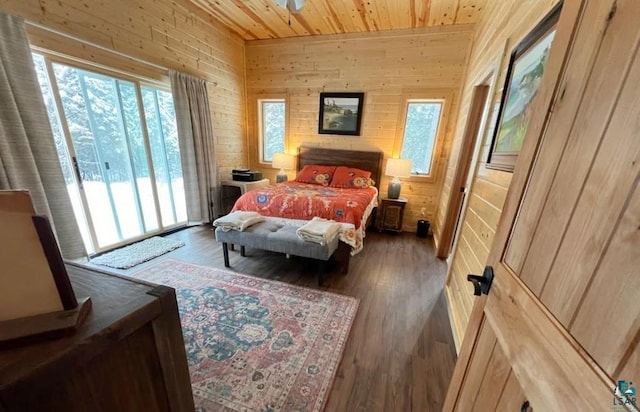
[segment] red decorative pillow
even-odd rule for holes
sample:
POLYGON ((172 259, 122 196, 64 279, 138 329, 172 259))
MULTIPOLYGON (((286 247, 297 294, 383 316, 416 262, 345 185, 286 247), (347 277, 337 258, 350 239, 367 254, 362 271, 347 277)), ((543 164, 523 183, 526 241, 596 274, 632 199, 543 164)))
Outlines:
POLYGON ((355 168, 348 168, 340 165, 336 170, 330 185, 331 187, 344 188, 365 188, 369 187, 371 172, 370 172, 355 168))
POLYGON ((310 165, 305 165, 303 169, 299 171, 296 177, 295 181, 302 183, 318 184, 325 186, 329 186, 334 174, 336 167, 334 166, 310 165))

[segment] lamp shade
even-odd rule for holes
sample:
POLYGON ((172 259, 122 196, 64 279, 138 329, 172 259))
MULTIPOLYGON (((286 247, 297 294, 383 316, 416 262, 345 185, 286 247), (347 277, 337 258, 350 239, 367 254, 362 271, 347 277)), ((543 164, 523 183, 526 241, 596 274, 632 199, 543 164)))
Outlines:
POLYGON ((385 171, 386 176, 401 177, 408 177, 411 175, 411 171, 412 163, 410 159, 402 159, 388 158, 385 171))
POLYGON ((274 153, 272 160, 272 167, 281 169, 285 170, 294 169, 295 167, 295 156, 289 154, 283 153, 274 153))

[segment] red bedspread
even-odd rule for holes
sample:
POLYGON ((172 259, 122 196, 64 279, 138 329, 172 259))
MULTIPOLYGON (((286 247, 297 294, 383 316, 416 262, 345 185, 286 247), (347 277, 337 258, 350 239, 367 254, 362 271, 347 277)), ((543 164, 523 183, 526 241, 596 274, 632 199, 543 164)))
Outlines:
POLYGON ((235 204, 233 211, 239 210, 246 211, 255 211, 265 216, 273 216, 291 219, 311 220, 315 216, 339 222, 353 224, 357 231, 361 224, 363 216, 368 206, 377 193, 376 188, 356 189, 347 189, 327 187, 319 185, 306 184, 295 182, 285 182, 285 183, 269 186, 248 192, 241 196, 235 204))

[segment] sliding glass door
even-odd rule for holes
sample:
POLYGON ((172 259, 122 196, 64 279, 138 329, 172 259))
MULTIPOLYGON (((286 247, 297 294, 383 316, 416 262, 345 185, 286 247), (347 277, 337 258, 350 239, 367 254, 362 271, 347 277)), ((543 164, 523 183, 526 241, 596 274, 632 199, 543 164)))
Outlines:
POLYGON ((136 80, 129 80, 55 61, 34 53, 34 61, 52 126, 60 160, 86 247, 91 252, 100 251, 186 222, 185 205, 181 166, 172 96, 169 91, 141 84, 136 80))
POLYGON ((171 93, 142 86, 142 98, 152 157, 155 170, 155 179, 160 202, 162 225, 172 225, 178 222, 186 222, 186 209, 183 185, 181 164, 175 117, 175 111, 171 93))

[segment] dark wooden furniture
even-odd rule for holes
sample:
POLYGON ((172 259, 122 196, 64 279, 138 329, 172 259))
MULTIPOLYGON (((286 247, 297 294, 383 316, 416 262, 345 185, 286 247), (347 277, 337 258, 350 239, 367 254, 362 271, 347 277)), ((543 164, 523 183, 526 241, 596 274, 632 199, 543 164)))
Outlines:
POLYGON ((380 181, 382 174, 383 151, 377 150, 363 151, 357 150, 337 149, 333 149, 305 146, 298 147, 298 170, 300 170, 306 165, 314 165, 345 166, 365 170, 371 172, 371 177, 375 182, 377 188, 379 189, 380 181))
POLYGON ((407 203, 407 199, 403 198, 395 199, 381 198, 377 211, 375 225, 376 229, 380 231, 385 230, 400 232, 402 231, 403 216, 405 207, 407 203))
POLYGON ((175 294, 172 288, 135 281, 67 264, 70 279, 77 296, 91 296, 93 307, 86 321, 75 334, 0 350, 0 412, 59 411, 120 411, 194 411, 194 406, 186 357, 175 294))

